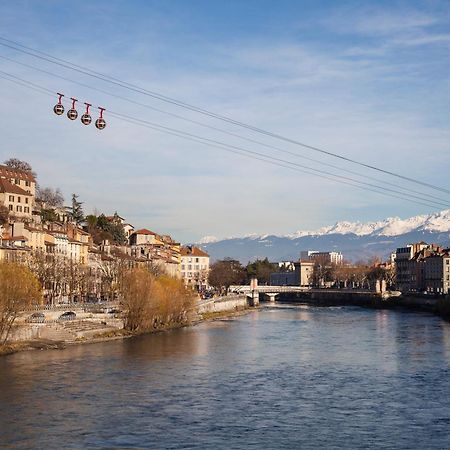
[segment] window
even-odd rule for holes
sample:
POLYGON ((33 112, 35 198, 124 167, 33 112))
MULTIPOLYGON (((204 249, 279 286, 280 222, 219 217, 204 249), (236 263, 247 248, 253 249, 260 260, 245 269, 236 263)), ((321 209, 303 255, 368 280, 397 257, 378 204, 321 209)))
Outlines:
POLYGON ((30 186, 30 181, 25 181, 25 185, 28 186, 30 186))
POLYGON ((21 197, 18 197, 17 199, 18 203, 21 203, 21 197))
POLYGON ((196 258, 195 261, 197 264, 199 262, 199 258, 196 258))
POLYGON ((29 213, 29 207, 24 207, 24 211, 25 213, 29 213))
POLYGON ((25 203, 28 204, 29 202, 29 200, 27 196, 25 199, 25 203))
POLYGON ((12 211, 13 211, 13 205, 9 205, 9 210, 12 211))
POLYGON ((197 270, 198 272, 199 268, 199 265, 197 265, 199 264, 195 265, 195 270, 197 270))
POLYGON ((192 270, 192 265, 188 265, 188 270, 192 270))
POLYGON ((22 212, 22 206, 18 205, 16 208, 17 213, 18 212, 22 212))
POLYGON ((20 183, 19 179, 16 179, 14 180, 15 184, 20 184, 20 183))
POLYGON ((183 265, 185 264, 181 265, 181 270, 183 270, 184 272, 185 268, 185 265, 183 265))
POLYGON ((14 196, 13 195, 9 195, 9 200, 10 202, 14 202, 14 196))

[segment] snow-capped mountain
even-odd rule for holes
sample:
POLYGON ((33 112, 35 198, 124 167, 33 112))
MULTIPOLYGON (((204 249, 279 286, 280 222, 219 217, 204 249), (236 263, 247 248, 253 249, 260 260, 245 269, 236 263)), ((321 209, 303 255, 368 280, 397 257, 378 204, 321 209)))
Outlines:
POLYGON ((380 236, 396 236, 414 231, 420 231, 441 232, 450 231, 450 210, 446 210, 429 215, 422 215, 416 216, 406 219, 402 219, 398 217, 392 217, 381 221, 361 223, 362 222, 349 222, 345 221, 339 222, 332 226, 321 228, 315 231, 308 232, 302 231, 298 231, 286 237, 295 238, 305 236, 317 236, 333 234, 354 234, 358 236, 362 236, 374 234, 380 236))
POLYGON ((301 250, 314 250, 325 251, 330 250, 341 251, 345 258, 354 260, 367 258, 376 255, 382 257, 386 256, 397 247, 419 240, 438 243, 442 245, 450 245, 450 209, 432 214, 415 216, 404 220, 396 216, 381 221, 364 223, 342 221, 330 226, 320 228, 314 231, 300 231, 284 236, 268 235, 249 235, 242 237, 232 237, 220 240, 212 236, 205 237, 199 243, 205 250, 209 252, 213 260, 231 256, 244 262, 260 257, 268 257, 272 260, 288 260, 297 259, 301 250))

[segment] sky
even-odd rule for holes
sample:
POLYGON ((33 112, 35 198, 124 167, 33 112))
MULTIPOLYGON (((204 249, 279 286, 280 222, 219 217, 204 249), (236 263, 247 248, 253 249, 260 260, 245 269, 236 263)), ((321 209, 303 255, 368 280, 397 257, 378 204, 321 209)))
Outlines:
MULTIPOLYGON (((64 2, 0 1, 0 36, 123 81, 288 138, 450 190, 450 3, 446 1, 272 1, 258 0, 217 2, 194 0, 64 2)), ((118 213, 136 227, 145 227, 183 242, 195 242, 207 235, 221 238, 251 234, 282 234, 325 226, 341 220, 371 221, 393 216, 406 217, 438 211, 446 206, 420 204, 305 173, 298 166, 282 167, 229 151, 144 127, 107 115, 111 111, 281 159, 395 189, 404 187, 447 200, 448 195, 245 129, 41 60, 0 45, 0 161, 15 157, 32 163, 40 185, 61 188, 68 203, 73 192, 79 195, 86 213, 118 213), (66 111, 72 95, 79 99, 79 114, 85 101, 93 104, 92 115, 97 118, 96 106, 106 107, 107 128, 101 132, 52 113, 57 91, 64 93, 66 111), (5 80, 6 72, 55 93, 54 97, 5 80), (230 132, 258 143, 225 134, 230 132)))

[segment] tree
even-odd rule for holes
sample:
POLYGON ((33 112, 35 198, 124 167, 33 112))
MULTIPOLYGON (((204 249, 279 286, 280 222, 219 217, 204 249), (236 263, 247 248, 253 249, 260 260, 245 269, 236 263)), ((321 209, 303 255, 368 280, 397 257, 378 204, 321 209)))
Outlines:
POLYGON ((246 271, 239 261, 230 259, 225 259, 216 262, 211 265, 209 276, 209 284, 214 287, 220 289, 228 289, 230 285, 243 285, 246 281, 246 271))
POLYGON ((86 220, 88 227, 88 231, 92 236, 95 243, 100 244, 104 240, 109 240, 122 246, 126 241, 125 231, 122 224, 114 218, 111 220, 107 218, 104 214, 100 214, 99 216, 91 215, 86 216, 86 220))
POLYGON ((55 211, 54 209, 42 209, 40 212, 42 222, 44 223, 55 222, 58 220, 58 216, 55 211))
POLYGON ((58 208, 63 206, 64 202, 64 198, 62 193, 59 188, 44 187, 38 186, 36 193, 36 201, 45 204, 45 208, 58 208))
POLYGON ((42 300, 42 291, 38 281, 31 271, 24 266, 13 263, 5 263, 3 261, 0 265, 0 339, 5 344, 7 340, 11 329, 19 313, 25 310, 34 304, 40 304, 42 300))
POLYGON ((120 282, 120 290, 123 304, 126 310, 124 329, 134 332, 142 332, 165 328, 184 323, 189 319, 189 314, 193 308, 194 296, 184 286, 181 280, 165 276, 155 277, 145 268, 134 268, 124 273, 120 282))
POLYGON ((11 169, 18 170, 31 173, 34 177, 36 176, 33 170, 31 165, 27 162, 16 158, 11 158, 5 161, 4 162, 4 166, 5 165, 11 168, 11 169))
POLYGON ((248 280, 249 282, 251 278, 257 278, 260 284, 268 284, 270 281, 270 275, 278 270, 277 265, 269 262, 267 256, 264 260, 258 259, 253 262, 247 264, 246 268, 248 280))
POLYGON ((72 204, 70 208, 69 209, 68 214, 70 218, 74 223, 78 225, 79 224, 84 220, 84 215, 83 211, 82 206, 83 203, 78 201, 78 195, 74 194, 72 194, 72 204))

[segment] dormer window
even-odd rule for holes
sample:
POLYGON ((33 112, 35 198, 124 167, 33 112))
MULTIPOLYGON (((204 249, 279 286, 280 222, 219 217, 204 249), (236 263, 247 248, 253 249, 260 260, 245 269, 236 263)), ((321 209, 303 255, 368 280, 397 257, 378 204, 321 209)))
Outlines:
POLYGON ((13 180, 15 181, 15 184, 20 184, 20 180, 18 179, 13 180))

